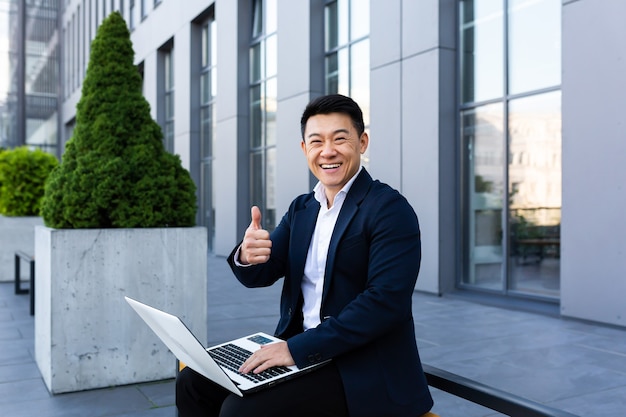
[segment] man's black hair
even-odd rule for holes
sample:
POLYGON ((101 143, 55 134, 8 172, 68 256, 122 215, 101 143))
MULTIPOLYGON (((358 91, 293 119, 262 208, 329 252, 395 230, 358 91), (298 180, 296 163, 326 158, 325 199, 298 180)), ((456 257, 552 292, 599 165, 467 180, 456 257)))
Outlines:
POLYGON ((312 100, 306 107, 301 118, 301 132, 303 139, 306 125, 309 118, 316 115, 321 114, 340 113, 347 114, 351 119, 354 127, 357 131, 359 138, 365 129, 363 118, 362 111, 357 103, 349 97, 338 94, 332 94, 318 97, 312 100))

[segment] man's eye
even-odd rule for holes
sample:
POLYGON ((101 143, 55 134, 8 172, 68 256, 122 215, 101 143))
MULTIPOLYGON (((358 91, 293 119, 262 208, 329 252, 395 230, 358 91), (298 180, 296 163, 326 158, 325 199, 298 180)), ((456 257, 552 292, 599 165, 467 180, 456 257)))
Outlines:
POLYGON ((339 137, 334 140, 336 141, 340 141, 347 140, 347 138, 343 137, 339 137))

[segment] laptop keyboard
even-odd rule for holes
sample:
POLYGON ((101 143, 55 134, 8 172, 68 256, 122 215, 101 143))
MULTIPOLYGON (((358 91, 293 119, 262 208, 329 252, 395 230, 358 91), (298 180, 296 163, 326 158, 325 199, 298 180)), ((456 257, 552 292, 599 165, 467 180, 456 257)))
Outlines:
POLYGON ((290 369, 284 366, 272 367, 260 373, 256 374, 251 373, 247 374, 243 374, 239 373, 239 368, 252 353, 249 351, 233 344, 226 344, 212 349, 208 351, 211 356, 219 365, 239 374, 240 375, 255 383, 258 383, 266 380, 292 371, 290 369))

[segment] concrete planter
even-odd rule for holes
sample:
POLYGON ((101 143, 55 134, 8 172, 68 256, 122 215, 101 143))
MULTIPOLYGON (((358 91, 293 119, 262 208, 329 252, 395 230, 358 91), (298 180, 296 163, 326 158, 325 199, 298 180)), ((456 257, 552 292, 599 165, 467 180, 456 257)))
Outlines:
POLYGON ((36 281, 35 330, 35 358, 48 390, 53 394, 171 378, 175 375, 175 359, 165 346, 127 304, 123 297, 125 295, 180 316, 203 343, 207 340, 207 235, 204 227, 148 229, 105 229, 63 230, 37 226, 35 230, 36 281))
MULTIPOLYGON (((14 255, 16 251, 20 250, 30 255, 34 255, 34 242, 35 226, 39 226, 43 225, 43 221, 41 217, 9 217, 0 215, 0 282, 8 282, 14 280, 14 255)), ((29 268, 22 266, 22 275, 27 274, 29 268)))

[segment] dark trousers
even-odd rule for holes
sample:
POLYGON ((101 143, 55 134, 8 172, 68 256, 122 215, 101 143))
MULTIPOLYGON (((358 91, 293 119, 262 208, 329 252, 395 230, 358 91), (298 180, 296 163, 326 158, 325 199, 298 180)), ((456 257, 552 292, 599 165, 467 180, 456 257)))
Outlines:
POLYGON ((313 371, 263 390, 241 397, 231 393, 187 367, 180 372, 176 381, 176 403, 180 417, 294 417, 347 417, 348 413, 341 378, 335 364, 331 362, 313 371))

